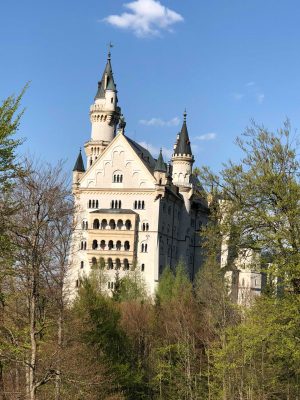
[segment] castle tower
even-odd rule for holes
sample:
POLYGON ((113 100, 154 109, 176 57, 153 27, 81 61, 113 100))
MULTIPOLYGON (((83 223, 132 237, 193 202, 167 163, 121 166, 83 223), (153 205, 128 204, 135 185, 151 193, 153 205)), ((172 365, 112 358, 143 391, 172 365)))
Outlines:
POLYGON ((181 131, 177 137, 177 141, 174 147, 174 152, 172 158, 172 163, 173 169, 172 176, 174 184, 180 187, 180 191, 184 191, 184 187, 189 190, 192 186, 190 180, 192 173, 192 166, 194 162, 194 157, 191 150, 191 146, 190 142, 187 128, 186 119, 187 114, 184 111, 184 119, 181 131))
POLYGON ((98 89, 94 101, 90 108, 90 119, 92 127, 91 132, 91 140, 85 144, 85 150, 87 158, 87 168, 89 168, 113 139, 115 136, 117 127, 121 113, 120 107, 118 107, 118 101, 116 85, 114 81, 111 63, 111 53, 109 51, 106 65, 102 77, 101 81, 98 82, 98 89))

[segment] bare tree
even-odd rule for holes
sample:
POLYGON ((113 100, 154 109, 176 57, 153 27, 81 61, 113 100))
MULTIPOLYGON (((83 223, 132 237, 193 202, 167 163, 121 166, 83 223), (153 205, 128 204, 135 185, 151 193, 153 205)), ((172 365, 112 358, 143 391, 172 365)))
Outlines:
POLYGON ((12 219, 11 236, 16 246, 15 262, 12 267, 13 273, 10 277, 7 287, 7 297, 8 301, 5 319, 3 325, 9 345, 3 357, 22 368, 23 376, 22 382, 25 387, 26 399, 31 400, 36 399, 38 389, 51 381, 56 381, 56 400, 60 400, 60 387, 61 371, 59 366, 60 362, 60 352, 63 341, 63 316, 64 310, 63 283, 66 270, 70 239, 73 227, 72 221, 73 207, 68 183, 65 178, 61 162, 55 167, 38 165, 26 159, 25 166, 26 174, 19 178, 13 193, 14 201, 18 203, 18 209, 12 219), (56 343, 51 348, 52 352, 44 351, 44 344, 46 335, 53 334, 56 325, 56 343), (47 360, 43 357, 43 353, 47 355, 47 360), (14 334, 14 328, 18 334, 14 334))

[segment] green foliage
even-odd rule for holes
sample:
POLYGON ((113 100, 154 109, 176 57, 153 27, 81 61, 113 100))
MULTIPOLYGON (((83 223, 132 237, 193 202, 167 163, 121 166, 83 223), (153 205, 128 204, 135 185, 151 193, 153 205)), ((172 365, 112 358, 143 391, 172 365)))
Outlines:
POLYGON ((113 299, 117 301, 126 301, 137 300, 141 301, 146 300, 148 296, 144 280, 139 270, 135 265, 124 277, 120 279, 118 271, 116 272, 115 283, 115 288, 113 294, 113 299))
POLYGON ((280 300, 268 297, 263 297, 257 301, 253 307, 247 311, 242 322, 226 331, 226 342, 223 347, 214 350, 214 380, 212 386, 216 399, 230 399, 251 398, 261 400, 268 399, 297 399, 300 393, 300 352, 299 348, 300 300, 297 295, 290 295, 280 300))
POLYGON ((192 292, 192 284, 188 276, 185 264, 181 260, 175 268, 174 273, 168 266, 164 269, 161 277, 159 283, 156 293, 156 298, 158 303, 162 303, 179 298, 187 300, 190 296, 192 292))
POLYGON ((15 151, 22 141, 23 140, 13 138, 19 127, 21 117, 23 112, 17 114, 24 93, 27 87, 27 85, 18 96, 10 96, 1 103, 0 110, 0 190, 3 191, 7 189, 12 183, 12 179, 16 177, 17 173, 21 171, 20 165, 16 161, 17 156, 15 151))
POLYGON ((123 330, 120 325, 120 313, 115 302, 110 298, 99 293, 89 280, 85 279, 80 291, 80 295, 75 307, 81 319, 84 321, 86 328, 83 332, 83 336, 84 340, 88 346, 94 349, 100 362, 105 363, 109 373, 114 375, 116 381, 115 385, 120 387, 129 400, 138 400, 144 398, 145 386, 143 379, 143 373, 135 364, 135 357, 131 349, 131 344, 129 339, 123 330))
MULTIPOLYGON (((296 144, 293 138, 288 120, 281 129, 276 132, 270 132, 264 127, 253 123, 246 131, 242 137, 237 139, 237 143, 244 153, 243 159, 238 163, 228 162, 218 176, 212 173, 208 168, 204 168, 201 174, 202 182, 208 188, 214 188, 215 194, 223 199, 221 206, 224 215, 220 221, 222 236, 230 238, 231 254, 235 255, 244 249, 250 249, 261 254, 263 263, 267 261, 272 264, 272 272, 274 276, 282 279, 296 292, 300 291, 300 234, 300 191, 299 170, 300 166, 296 144)), ((231 259, 231 268, 234 266, 231 259)))
POLYGON ((21 117, 24 112, 18 112, 23 95, 26 89, 26 86, 18 97, 10 96, 4 100, 0 106, 0 256, 0 263, 7 264, 8 258, 11 258, 13 245, 9 239, 9 235, 8 234, 11 223, 11 218, 14 213, 17 206, 11 197, 9 191, 15 179, 22 171, 21 167, 17 160, 16 148, 21 144, 22 140, 13 138, 15 135, 19 127, 21 117))

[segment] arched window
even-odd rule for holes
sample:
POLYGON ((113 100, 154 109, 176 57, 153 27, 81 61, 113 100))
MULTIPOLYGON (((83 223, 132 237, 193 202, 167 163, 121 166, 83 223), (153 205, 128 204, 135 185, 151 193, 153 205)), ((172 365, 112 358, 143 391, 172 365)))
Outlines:
POLYGON ((120 218, 117 223, 117 227, 120 231, 121 230, 123 226, 123 222, 120 218))
POLYGON ((88 222, 86 220, 85 224, 85 228, 87 231, 88 227, 88 222))
POLYGON ((109 223, 110 229, 115 230, 116 229, 116 225, 115 220, 111 219, 109 223))
POLYGON ((145 203, 146 202, 142 201, 142 209, 145 209, 145 203))
POLYGON ((121 209, 121 201, 119 200, 118 208, 121 209))
POLYGON ((96 266, 97 265, 97 261, 96 257, 93 257, 92 260, 92 266, 96 266))
POLYGON ((117 258, 116 261, 116 269, 120 269, 121 267, 121 262, 119 258, 117 258))
POLYGON ((93 229, 99 229, 100 226, 99 219, 94 219, 93 224, 93 229))
POLYGON ((128 259, 124 259, 123 263, 124 267, 124 270, 129 270, 129 264, 128 259))
POLYGON ((105 249, 106 245, 106 244, 105 240, 101 240, 100 245, 100 247, 103 251, 105 249))
POLYGON ((81 261, 80 266, 81 269, 85 268, 84 267, 84 263, 85 262, 81 261))
POLYGON ((138 201, 138 209, 141 209, 141 201, 138 201))
POLYGON ((99 202, 100 201, 96 200, 96 207, 98 210, 99 206, 99 202))
POLYGON ((86 250, 87 246, 86 240, 84 243, 84 250, 86 250))
POLYGON ((121 249, 121 242, 119 239, 116 243, 116 248, 119 252, 121 249))
POLYGON ((143 223, 142 225, 142 229, 144 232, 146 228, 145 227, 145 223, 143 223))
POLYGON ((117 183, 119 183, 120 176, 118 174, 117 177, 117 183))
POLYGON ((142 264, 141 267, 141 271, 144 272, 145 268, 145 264, 142 264))
POLYGON ((130 245, 129 241, 125 241, 124 245, 124 249, 125 251, 129 251, 130 249, 130 245))
POLYGON ((95 200, 93 200, 92 203, 92 208, 95 208, 95 200))
POLYGON ((94 250, 98 248, 98 244, 97 240, 93 240, 92 245, 92 249, 94 250))
POLYGON ((111 258, 108 258, 108 269, 113 269, 113 262, 111 258))
POLYGON ((111 208, 114 209, 114 200, 112 200, 111 203, 111 208))
POLYGON ((80 250, 83 250, 84 245, 83 241, 81 241, 80 250))
POLYGON ((137 209, 138 203, 136 200, 134 203, 134 209, 137 209))
POLYGON ((150 230, 149 229, 149 225, 150 224, 146 223, 146 231, 150 230))
POLYGON ((113 241, 111 240, 109 240, 108 245, 109 250, 112 250, 114 246, 113 243, 113 241))
POLYGON ((120 183, 124 182, 123 181, 123 175, 120 175, 120 183))
POLYGON ((101 222, 101 229, 106 229, 107 225, 107 220, 105 219, 104 218, 101 222))
POLYGON ((89 208, 93 207, 92 206, 92 202, 93 201, 89 200, 88 205, 89 208))
POLYGON ((130 230, 131 228, 131 221, 130 220, 126 220, 125 225, 127 230, 130 230))
POLYGON ((141 248, 141 252, 147 252, 148 245, 146 243, 142 243, 141 248))

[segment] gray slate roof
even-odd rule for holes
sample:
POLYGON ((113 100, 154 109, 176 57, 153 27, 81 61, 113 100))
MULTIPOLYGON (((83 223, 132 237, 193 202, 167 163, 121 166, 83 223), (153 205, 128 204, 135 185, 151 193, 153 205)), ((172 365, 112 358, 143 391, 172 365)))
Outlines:
POLYGON ((98 82, 98 89, 95 98, 95 100, 99 98, 104 98, 105 96, 105 90, 109 90, 116 91, 116 86, 114 82, 113 74, 112 69, 110 58, 110 57, 107 60, 106 66, 103 73, 101 81, 98 82), (107 85, 105 89, 105 78, 107 75, 107 85))
POLYGON ((185 154, 190 155, 192 155, 191 147, 188 133, 186 121, 186 113, 185 115, 181 131, 179 134, 179 138, 175 149, 174 154, 179 155, 185 154))
POLYGON ((81 148, 75 164, 73 170, 74 171, 81 172, 85 172, 85 169, 82 156, 81 152, 81 148))
POLYGON ((99 214, 97 213, 104 214, 137 214, 136 212, 130 209, 99 209, 89 212, 92 213, 99 214))
POLYGON ((164 172, 168 172, 167 171, 166 165, 163 159, 162 152, 162 150, 160 150, 160 153, 155 165, 154 171, 164 172))

